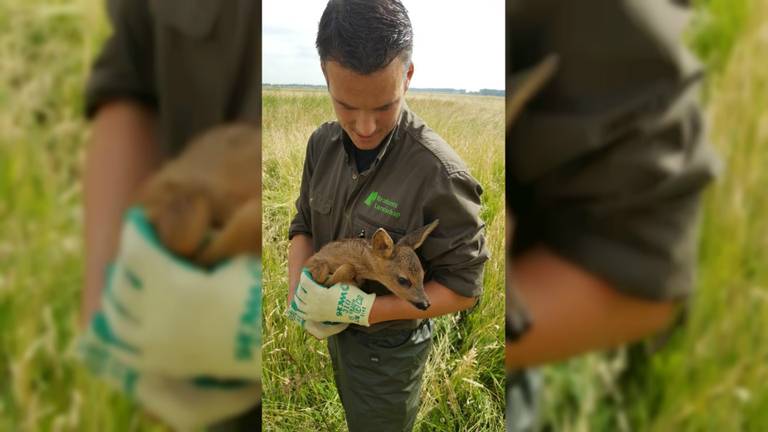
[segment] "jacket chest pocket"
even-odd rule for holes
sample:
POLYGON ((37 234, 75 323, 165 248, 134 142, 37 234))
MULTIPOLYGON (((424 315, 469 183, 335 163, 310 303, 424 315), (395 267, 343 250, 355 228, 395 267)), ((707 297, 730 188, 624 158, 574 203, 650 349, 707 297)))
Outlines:
POLYGON ((330 198, 316 193, 310 193, 309 204, 311 211, 311 220, 313 236, 318 237, 322 244, 334 239, 333 226, 334 226, 333 219, 332 203, 330 198))

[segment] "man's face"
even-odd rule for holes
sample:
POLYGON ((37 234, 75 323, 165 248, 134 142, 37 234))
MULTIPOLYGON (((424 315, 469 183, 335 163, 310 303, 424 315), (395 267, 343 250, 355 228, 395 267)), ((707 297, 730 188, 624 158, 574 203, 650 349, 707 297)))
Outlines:
POLYGON ((366 150, 376 148, 388 133, 395 127, 403 100, 413 72, 413 64, 409 66, 406 76, 404 76, 404 64, 397 56, 386 68, 367 75, 362 75, 344 67, 336 61, 327 61, 324 66, 324 71, 328 84, 328 88, 338 120, 357 148, 366 150))

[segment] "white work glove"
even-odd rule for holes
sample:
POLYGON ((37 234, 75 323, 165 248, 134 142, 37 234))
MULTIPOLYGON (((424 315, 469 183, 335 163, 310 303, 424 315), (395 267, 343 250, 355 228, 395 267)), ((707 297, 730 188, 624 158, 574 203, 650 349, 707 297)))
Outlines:
POLYGON ((133 399, 153 415, 177 430, 187 430, 209 426, 242 413, 259 403, 261 399, 261 384, 240 382, 216 383, 208 381, 172 378, 150 373, 144 373, 128 366, 114 356, 115 348, 102 338, 104 318, 100 311, 94 318, 89 328, 79 339, 78 354, 89 370, 95 375, 133 399))
POLYGON ((119 254, 108 278, 107 288, 102 298, 102 305, 112 337, 109 341, 115 348, 114 353, 121 361, 132 368, 170 377, 184 377, 207 376, 217 378, 261 379, 261 269, 259 258, 237 257, 209 271, 195 266, 178 258, 163 248, 141 209, 133 208, 128 211, 122 232, 119 254))
POLYGON ((315 282, 308 270, 304 268, 289 308, 289 312, 307 321, 353 323, 364 326, 370 326, 369 317, 376 294, 367 294, 354 285, 345 283, 338 283, 330 287, 325 287, 315 282))
POLYGON ((349 325, 349 323, 325 322, 311 321, 303 319, 301 313, 295 310, 289 305, 285 313, 289 320, 296 322, 298 324, 309 333, 319 340, 321 340, 345 330, 349 325))
POLYGON ((349 326, 349 323, 326 322, 310 321, 305 321, 304 326, 303 326, 305 330, 319 340, 323 339, 341 332, 349 326))

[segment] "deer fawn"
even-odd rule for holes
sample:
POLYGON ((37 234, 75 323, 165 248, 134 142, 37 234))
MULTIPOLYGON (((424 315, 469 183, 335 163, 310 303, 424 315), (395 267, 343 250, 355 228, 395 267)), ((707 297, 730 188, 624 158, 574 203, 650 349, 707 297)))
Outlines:
POLYGON ((365 279, 378 281, 394 294, 409 302, 419 309, 425 310, 431 306, 423 287, 424 272, 415 250, 420 247, 429 234, 437 227, 439 220, 435 221, 406 235, 395 244, 389 234, 383 228, 379 228, 370 239, 344 239, 327 244, 308 260, 306 265, 315 281, 326 286, 341 282, 354 283, 359 286, 365 279))
POLYGON ((244 253, 261 254, 261 156, 260 135, 257 128, 243 124, 216 127, 193 140, 181 156, 168 163, 141 188, 137 202, 145 208, 148 219, 155 228, 163 245, 176 254, 202 266, 208 266, 229 257, 244 253))

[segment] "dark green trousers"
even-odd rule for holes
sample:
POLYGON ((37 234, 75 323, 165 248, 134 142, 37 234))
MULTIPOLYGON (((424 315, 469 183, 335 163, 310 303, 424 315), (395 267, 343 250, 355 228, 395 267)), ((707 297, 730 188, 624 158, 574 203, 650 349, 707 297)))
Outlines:
POLYGON ((506 394, 506 402, 505 423, 507 432, 534 432, 538 430, 539 418, 539 396, 541 392, 541 376, 537 370, 521 370, 507 375, 506 394))
POLYGON ((328 346, 333 365, 336 384, 345 412, 349 432, 400 432, 412 430, 418 413, 422 380, 426 362, 432 343, 432 322, 426 319, 417 329, 401 330, 386 329, 372 334, 351 328, 328 339, 328 346))
POLYGON ((235 418, 221 422, 207 429, 210 432, 260 432, 262 429, 262 405, 260 404, 247 412, 235 418))

